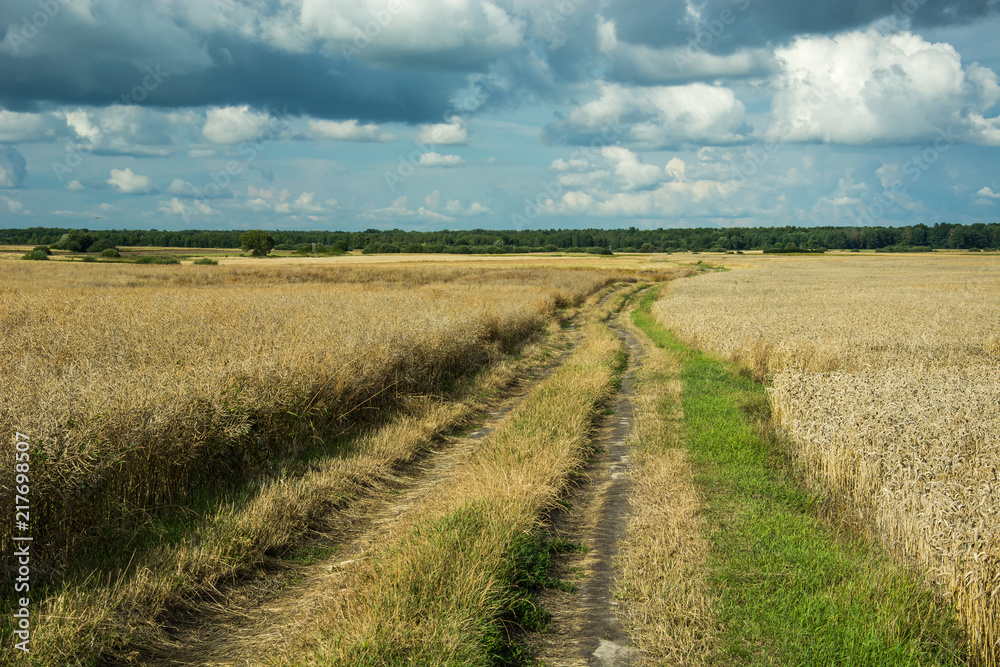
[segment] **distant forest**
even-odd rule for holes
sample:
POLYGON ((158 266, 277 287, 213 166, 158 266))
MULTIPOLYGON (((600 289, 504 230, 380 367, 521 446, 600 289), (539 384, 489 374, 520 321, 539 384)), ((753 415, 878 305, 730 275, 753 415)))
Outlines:
MULTIPOLYGON (((900 251, 915 251, 937 249, 995 249, 1000 247, 1000 223, 966 225, 939 222, 931 226, 920 224, 903 227, 814 227, 752 228, 586 229, 507 231, 487 230, 425 232, 370 229, 360 232, 270 230, 278 250, 301 250, 305 243, 346 250, 361 249, 367 252, 428 252, 493 253, 561 251, 620 252, 730 251, 761 250, 781 251, 830 249, 900 251)), ((44 228, 36 227, 24 229, 0 229, 0 244, 44 245, 79 252, 94 252, 107 247, 239 248, 242 230, 101 230, 44 228)))

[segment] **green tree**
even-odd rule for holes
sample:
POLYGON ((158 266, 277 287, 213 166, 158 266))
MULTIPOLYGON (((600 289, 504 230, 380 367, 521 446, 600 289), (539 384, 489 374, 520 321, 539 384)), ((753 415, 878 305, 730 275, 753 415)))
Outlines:
POLYGON ((85 229, 80 230, 74 230, 64 237, 66 241, 60 240, 60 245, 71 252, 87 252, 89 247, 97 241, 97 237, 90 233, 85 229))
POLYGON ((87 251, 92 253, 96 252, 99 253, 111 248, 115 248, 114 244, 109 239, 98 239, 87 247, 87 251))
POLYGON ((46 251, 36 249, 24 255, 21 259, 28 260, 47 260, 49 259, 48 255, 46 251))
POLYGON ((240 236, 240 241, 242 250, 247 251, 252 251, 253 256, 265 256, 275 247, 275 241, 270 235, 261 230, 251 230, 244 233, 240 236))

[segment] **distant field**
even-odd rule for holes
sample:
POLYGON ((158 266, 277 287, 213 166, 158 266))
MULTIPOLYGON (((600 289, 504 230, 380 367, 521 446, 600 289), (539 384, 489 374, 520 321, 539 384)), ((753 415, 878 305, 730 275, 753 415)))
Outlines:
MULTIPOLYGON (((178 256, 183 263, 202 257, 210 257, 225 263, 237 263, 260 267, 286 265, 397 264, 482 266, 490 264, 508 266, 569 266, 595 268, 655 269, 675 266, 680 262, 687 263, 703 259, 711 261, 725 255, 709 253, 698 254, 688 253, 621 253, 610 256, 563 252, 511 254, 455 254, 409 253, 364 254, 358 248, 340 256, 302 256, 289 251, 274 251, 265 259, 253 257, 238 248, 178 248, 123 246, 119 248, 124 260, 144 255, 161 256, 178 256)), ((0 245, 0 260, 18 260, 34 247, 29 245, 0 245)), ((54 250, 50 261, 79 261, 89 254, 54 250)), ((100 262, 97 253, 88 253, 100 262)))
POLYGON ((1000 635, 1000 459, 1000 259, 991 256, 899 257, 854 255, 807 258, 744 257, 730 271, 672 283, 655 309, 660 321, 694 345, 746 363, 759 376, 772 380, 771 400, 778 419, 793 437, 799 466, 827 493, 839 510, 859 521, 902 558, 914 558, 955 604, 986 664, 996 664, 1000 635))

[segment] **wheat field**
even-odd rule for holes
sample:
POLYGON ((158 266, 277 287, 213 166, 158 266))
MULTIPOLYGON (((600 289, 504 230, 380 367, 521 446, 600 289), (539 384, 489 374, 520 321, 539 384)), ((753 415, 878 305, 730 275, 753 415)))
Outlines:
POLYGON ((672 283, 654 309, 660 321, 692 344, 746 364, 760 378, 770 381, 774 416, 791 438, 796 465, 839 513, 867 528, 886 548, 920 567, 957 608, 982 665, 1000 665, 1000 466, 1000 264, 995 257, 950 256, 929 258, 839 255, 827 257, 744 257, 728 271, 672 283))

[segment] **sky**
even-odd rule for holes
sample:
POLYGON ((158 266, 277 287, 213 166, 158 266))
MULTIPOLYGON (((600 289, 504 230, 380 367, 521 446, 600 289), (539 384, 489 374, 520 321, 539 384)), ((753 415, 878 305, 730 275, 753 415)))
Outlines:
POLYGON ((1000 205, 1000 43, 1000 0, 183 0, 1 0, 0 5, 0 227, 187 229, 413 230, 874 225, 994 222, 1000 205))

